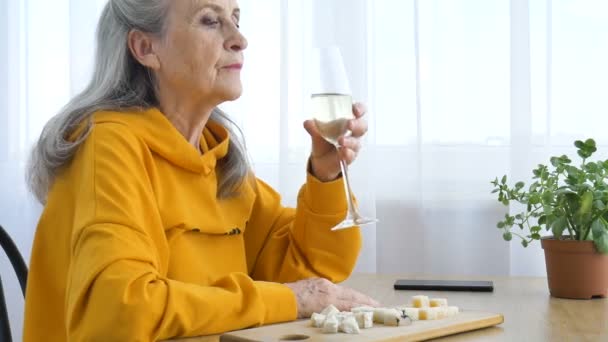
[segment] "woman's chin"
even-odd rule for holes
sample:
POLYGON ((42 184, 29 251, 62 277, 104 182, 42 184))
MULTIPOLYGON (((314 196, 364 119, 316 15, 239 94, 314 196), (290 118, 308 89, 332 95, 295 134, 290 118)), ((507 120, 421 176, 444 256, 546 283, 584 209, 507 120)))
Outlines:
POLYGON ((232 101, 236 100, 241 96, 242 92, 242 88, 240 87, 241 86, 232 88, 228 89, 225 89, 225 90, 222 95, 223 95, 222 98, 226 101, 232 101))

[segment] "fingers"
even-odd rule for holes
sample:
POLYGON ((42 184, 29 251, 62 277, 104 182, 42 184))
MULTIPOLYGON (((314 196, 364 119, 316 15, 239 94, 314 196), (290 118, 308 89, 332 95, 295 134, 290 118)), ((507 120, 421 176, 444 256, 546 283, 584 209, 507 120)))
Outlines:
POLYGON ((361 137, 367 132, 368 128, 368 124, 363 118, 367 111, 366 107, 361 103, 355 103, 353 106, 353 113, 356 119, 349 121, 348 129, 350 130, 353 137, 361 137))
POLYGON ((361 137, 367 133, 368 129, 368 125, 366 121, 362 118, 351 120, 350 120, 348 124, 348 128, 350 131, 352 136, 355 137, 361 137))
POLYGON ((339 150, 339 159, 343 161, 348 165, 349 165, 354 162, 354 161, 357 157, 357 153, 356 152, 352 150, 347 148, 341 147, 339 150))
POLYGON ((346 301, 352 303, 356 306, 370 306, 375 307, 379 306, 379 303, 370 297, 355 290, 348 288, 343 287, 343 291, 341 293, 338 297, 338 300, 346 301))
POLYGON ((367 296, 359 292, 349 288, 337 285, 326 279, 322 278, 310 278, 312 279, 301 280, 294 283, 284 284, 294 291, 298 307, 298 317, 302 318, 308 317, 314 312, 320 312, 332 303, 339 311, 350 311, 352 308, 360 306, 368 306, 377 307, 381 305, 378 302, 367 296))
POLYGON ((340 144, 339 153, 339 158, 344 161, 348 164, 350 164, 356 159, 359 152, 361 148, 361 143, 359 138, 347 137, 341 137, 338 142, 340 144))
POLYGON ((341 148, 349 149, 356 153, 358 153, 359 152, 361 148, 361 144, 360 139, 351 137, 343 136, 338 139, 338 142, 341 148))
POLYGON ((353 113, 357 119, 361 117, 364 116, 367 111, 367 110, 366 106, 362 103, 354 103, 353 106, 353 113))
POLYGON ((307 120, 305 121, 304 122, 304 127, 307 132, 313 137, 320 137, 320 135, 315 124, 313 120, 307 120))

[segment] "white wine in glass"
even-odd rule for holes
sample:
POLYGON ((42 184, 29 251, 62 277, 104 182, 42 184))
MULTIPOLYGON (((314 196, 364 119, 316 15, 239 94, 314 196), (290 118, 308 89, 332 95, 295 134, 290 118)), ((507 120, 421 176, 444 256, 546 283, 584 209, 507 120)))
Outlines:
POLYGON ((350 95, 340 94, 314 94, 312 97, 312 107, 314 115, 314 119, 317 129, 324 139, 336 146, 338 145, 338 139, 342 136, 348 133, 348 122, 353 118, 352 109, 352 100, 350 95))
MULTIPOLYGON (((352 98, 341 55, 338 47, 329 47, 315 50, 313 61, 313 90, 311 95, 313 118, 318 131, 324 139, 333 145, 338 149, 340 137, 349 135, 348 124, 350 120, 354 119, 352 98)), ((340 165, 343 178, 348 209, 346 218, 331 230, 335 230, 349 228, 377 222, 376 219, 363 217, 359 212, 353 197, 348 175, 347 164, 340 159, 340 165)))

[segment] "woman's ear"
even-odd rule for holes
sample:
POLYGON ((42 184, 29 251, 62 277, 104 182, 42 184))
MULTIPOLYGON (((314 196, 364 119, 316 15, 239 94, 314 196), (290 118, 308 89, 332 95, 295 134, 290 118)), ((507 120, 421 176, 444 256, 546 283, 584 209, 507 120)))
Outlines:
POLYGON ((128 35, 128 46, 133 57, 141 64, 153 70, 158 70, 160 67, 160 61, 154 49, 153 38, 148 34, 138 30, 131 30, 128 35))

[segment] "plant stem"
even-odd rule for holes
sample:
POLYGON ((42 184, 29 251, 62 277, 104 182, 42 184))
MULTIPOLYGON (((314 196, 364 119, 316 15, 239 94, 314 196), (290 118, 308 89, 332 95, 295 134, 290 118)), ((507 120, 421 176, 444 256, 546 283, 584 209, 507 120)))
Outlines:
POLYGON ((568 230, 571 237, 578 240, 577 235, 576 233, 575 235, 576 229, 574 229, 574 224, 572 223, 572 219, 568 214, 569 211, 571 211, 569 206, 567 202, 564 203, 564 205, 569 209, 566 211, 564 211, 564 215, 566 218, 567 224, 566 226, 568 230))
POLYGON ((537 207, 534 207, 534 209, 528 212, 528 213, 525 218, 521 223, 527 225, 528 229, 530 229, 529 218, 541 208, 543 207, 541 206, 537 207))
POLYGON ((528 239, 523 236, 517 233, 513 232, 510 233, 512 234, 519 237, 523 240, 527 240, 528 239))
POLYGON ((588 237, 591 231, 591 227, 593 223, 596 219, 601 218, 604 222, 603 216, 608 210, 604 210, 591 219, 588 227, 582 235, 582 237, 581 235, 582 240, 586 240, 588 237))

